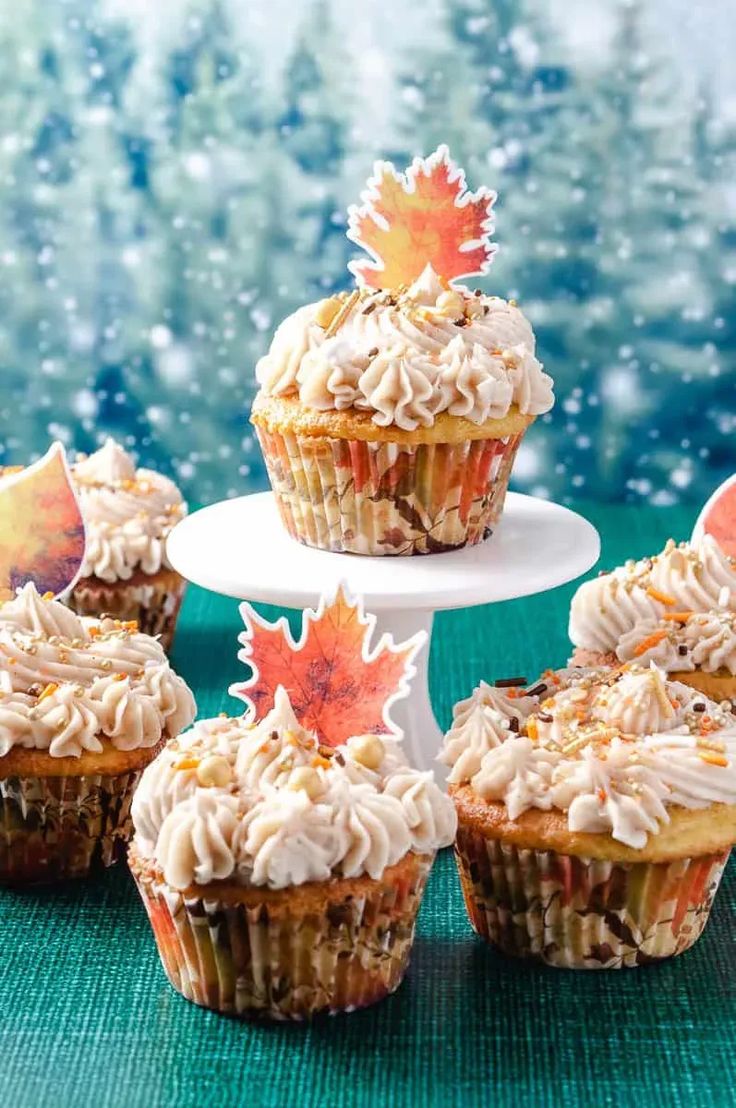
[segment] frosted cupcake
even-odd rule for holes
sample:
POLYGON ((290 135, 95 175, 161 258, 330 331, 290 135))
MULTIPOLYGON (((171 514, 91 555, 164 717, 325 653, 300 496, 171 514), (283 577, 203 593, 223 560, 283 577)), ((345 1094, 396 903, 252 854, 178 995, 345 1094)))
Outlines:
POLYGON ((418 908, 435 852, 452 841, 455 827, 454 808, 429 775, 407 767, 394 740, 371 735, 357 736, 335 748, 319 747, 314 735, 302 727, 292 711, 287 694, 279 688, 273 709, 255 726, 241 718, 207 719, 171 743, 145 772, 133 805, 135 832, 129 863, 150 918, 164 968, 172 985, 188 999, 215 1010, 244 1016, 296 1019, 351 1010, 373 1003, 398 988, 408 964, 418 908))
POLYGON ((452 767, 448 781, 458 815, 456 854, 467 909, 475 931, 508 953, 570 968, 623 968, 681 953, 694 943, 704 928, 736 831, 736 716, 690 687, 670 680, 658 669, 633 666, 612 670, 568 671, 548 675, 534 690, 502 690, 483 685, 455 709, 454 725, 446 737, 440 760, 452 767))
POLYGON ((68 601, 77 614, 96 616, 106 614, 122 620, 136 620, 142 633, 158 636, 165 650, 170 648, 186 582, 168 563, 165 546, 167 536, 187 511, 180 492, 170 479, 149 469, 137 469, 131 456, 111 438, 100 450, 76 462, 72 472, 86 528, 87 550, 81 576, 68 601))
MULTIPOLYGON (((532 327, 515 303, 450 283, 449 277, 474 270, 468 250, 461 251, 462 234, 477 235, 475 264, 483 271, 494 249, 485 241, 493 193, 467 194, 462 176, 442 150, 425 162, 418 159, 399 182, 405 198, 419 194, 426 180, 451 192, 444 206, 437 198, 421 214, 421 234, 412 225, 410 212, 398 208, 390 228, 403 246, 382 243, 384 267, 354 264, 359 286, 300 309, 282 323, 256 371, 260 389, 251 411, 281 516, 290 533, 304 543, 324 549, 371 555, 403 555, 438 552, 479 542, 489 535, 500 517, 513 462, 522 437, 535 418, 553 406, 552 382, 536 357, 532 327), (445 230, 448 214, 476 210, 475 229, 445 230)), ((394 171, 380 166, 365 196, 366 206, 351 213, 351 234, 362 245, 379 214, 378 192, 394 171)))
POLYGON ((18 884, 85 875, 96 864, 109 865, 115 860, 117 849, 130 836, 130 800, 143 768, 154 758, 165 740, 190 724, 195 714, 194 700, 184 681, 173 673, 158 641, 137 631, 135 624, 80 618, 58 601, 42 598, 30 583, 15 598, 0 605, 0 881, 18 884))
POLYGON ((693 686, 717 701, 736 697, 736 562, 726 555, 712 536, 706 534, 694 543, 676 543, 671 539, 659 555, 634 561, 582 584, 574 596, 570 613, 569 635, 575 647, 571 660, 572 665, 617 665, 622 662, 655 663, 677 680, 693 686))

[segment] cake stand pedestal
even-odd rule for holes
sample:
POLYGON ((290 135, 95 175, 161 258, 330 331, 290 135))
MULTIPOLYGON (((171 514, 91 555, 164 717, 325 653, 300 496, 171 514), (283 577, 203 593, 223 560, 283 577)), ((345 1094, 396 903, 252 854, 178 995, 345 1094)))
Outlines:
POLYGON ((399 642, 424 629, 428 640, 415 659, 417 670, 410 696, 392 706, 391 717, 404 732, 404 744, 410 761, 419 768, 433 768, 442 736, 432 709, 428 681, 428 660, 434 612, 497 602, 543 592, 577 578, 598 561, 600 546, 598 533, 588 521, 561 505, 509 492, 501 522, 491 539, 481 544, 445 553, 412 557, 373 557, 321 551, 296 543, 283 528, 272 493, 261 493, 212 504, 181 521, 168 538, 167 551, 171 564, 185 578, 209 590, 232 597, 296 608, 315 607, 323 593, 332 594, 340 582, 364 598, 365 610, 377 616, 377 633, 390 632, 399 642))

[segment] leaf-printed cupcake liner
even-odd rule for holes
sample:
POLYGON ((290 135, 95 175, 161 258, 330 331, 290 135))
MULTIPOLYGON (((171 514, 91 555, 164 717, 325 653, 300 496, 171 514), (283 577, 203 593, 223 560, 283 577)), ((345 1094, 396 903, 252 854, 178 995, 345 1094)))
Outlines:
POLYGON ((143 770, 114 775, 23 777, 0 778, 0 884, 25 884, 85 876, 99 866, 109 866, 117 860, 132 833, 130 810, 133 793, 143 770))
POLYGON ((476 828, 461 824, 456 839, 456 857, 467 910, 474 930, 509 955, 540 960, 552 966, 577 969, 617 969, 636 966, 685 952, 698 939, 705 927, 729 852, 664 863, 626 863, 580 858, 547 851, 524 849, 486 837, 476 828))
POLYGON ((300 542, 322 549, 372 555, 408 555, 440 552, 478 543, 490 535, 500 517, 516 452, 524 432, 503 438, 468 441, 460 444, 408 444, 356 441, 274 432, 258 426, 257 431, 281 517, 289 533, 300 542))
POLYGON ((79 615, 96 617, 105 614, 121 620, 137 620, 140 632, 158 637, 166 652, 171 648, 178 616, 186 587, 186 580, 172 571, 167 571, 159 579, 153 574, 150 581, 129 583, 123 581, 107 584, 96 579, 81 578, 65 602, 79 615))
POLYGON ((193 1003, 221 1012, 246 1017, 279 1020, 304 1020, 320 1013, 348 1012, 374 1003, 398 989, 408 965, 418 911, 433 857, 413 855, 411 867, 398 865, 376 880, 363 879, 359 896, 342 891, 351 883, 338 880, 325 884, 320 910, 302 904, 299 888, 284 891, 278 900, 231 897, 209 898, 206 894, 190 896, 167 885, 160 871, 130 848, 129 863, 153 929, 164 970, 172 986, 193 1003))

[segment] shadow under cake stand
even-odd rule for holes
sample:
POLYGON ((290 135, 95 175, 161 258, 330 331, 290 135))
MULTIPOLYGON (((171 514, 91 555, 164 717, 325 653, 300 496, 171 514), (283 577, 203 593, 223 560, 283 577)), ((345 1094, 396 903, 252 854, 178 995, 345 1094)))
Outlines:
POLYGON ((404 745, 410 761, 421 769, 435 768, 441 736, 429 696, 428 661, 434 611, 494 603, 542 592, 571 581, 592 567, 600 555, 598 531, 585 518, 555 503, 509 492, 501 522, 489 541, 449 552, 411 557, 374 557, 322 551, 299 544, 283 528, 272 492, 265 492, 219 502, 198 511, 179 523, 168 538, 167 551, 171 564, 184 577, 206 589, 235 598, 295 608, 315 607, 323 593, 332 594, 340 581, 364 598, 365 610, 378 616, 372 646, 382 632, 390 632, 399 642, 424 629, 428 640, 415 659, 417 671, 410 696, 393 704, 390 716, 404 731, 404 745))

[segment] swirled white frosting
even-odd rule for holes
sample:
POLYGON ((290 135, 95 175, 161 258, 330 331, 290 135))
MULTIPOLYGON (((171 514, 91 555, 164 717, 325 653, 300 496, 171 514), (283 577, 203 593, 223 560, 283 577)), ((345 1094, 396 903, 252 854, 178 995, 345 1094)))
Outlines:
POLYGON ((721 549, 712 535, 704 535, 698 542, 675 544, 671 539, 659 555, 626 564, 583 584, 575 593, 570 610, 569 635, 576 647, 603 652, 615 651, 622 637, 630 632, 636 624, 648 620, 658 621, 666 614, 681 611, 704 613, 718 608, 736 613, 736 565, 721 549))
POLYGON ((523 697, 513 703, 525 702, 519 732, 500 725, 484 703, 488 687, 481 687, 457 709, 454 724, 446 739, 441 759, 452 766, 451 783, 468 784, 481 799, 503 802, 512 821, 530 808, 564 811, 570 831, 605 832, 630 847, 640 848, 670 820, 668 808, 675 805, 697 810, 718 802, 736 804, 736 715, 685 685, 670 680, 656 667, 632 666, 617 670, 559 671, 557 688, 541 692, 536 698, 523 697), (535 699, 534 711, 528 711, 528 699, 535 699))
POLYGON ((147 469, 137 469, 133 460, 114 439, 108 439, 100 450, 74 464, 72 471, 85 524, 87 542, 82 577, 93 576, 108 583, 130 579, 136 570, 151 575, 168 566, 165 548, 166 537, 187 510, 177 486, 167 477, 147 469))
POLYGON ((226 878, 245 884, 275 888, 364 874, 376 877, 410 851, 430 853, 452 841, 455 829, 454 807, 428 774, 413 770, 402 760, 396 741, 369 739, 372 757, 365 756, 366 737, 355 737, 331 752, 319 749, 314 735, 301 727, 294 715, 285 690, 278 689, 273 709, 257 724, 243 718, 206 720, 170 743, 144 773, 133 802, 136 847, 142 855, 155 861, 170 884, 178 888, 226 878))
POLYGON ((642 664, 652 662, 668 672, 690 672, 698 668, 712 674, 722 670, 736 676, 736 613, 725 610, 714 610, 708 612, 685 615, 676 620, 643 620, 621 636, 616 647, 616 654, 621 662, 636 660, 642 664))
POLYGON ((370 412, 378 426, 394 425, 408 431, 431 425, 442 411, 479 423, 505 416, 514 403, 523 414, 539 415, 553 406, 552 382, 535 356, 535 339, 528 321, 513 303, 443 284, 428 265, 421 277, 406 292, 396 295, 363 291, 334 334, 317 322, 339 306, 323 301, 300 309, 279 325, 269 351, 257 364, 256 375, 265 396, 297 396, 306 406, 319 410, 354 410, 370 412))
POLYGON ((0 758, 16 746, 47 751, 54 757, 79 756, 83 751, 100 752, 106 739, 120 751, 154 746, 164 737, 173 736, 192 722, 196 711, 192 695, 184 681, 172 671, 161 645, 152 637, 138 633, 135 626, 110 619, 99 620, 79 617, 59 602, 43 599, 30 582, 10 601, 0 605, 0 758))

